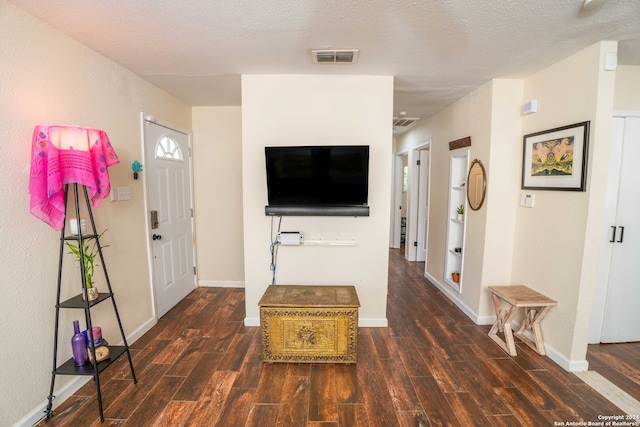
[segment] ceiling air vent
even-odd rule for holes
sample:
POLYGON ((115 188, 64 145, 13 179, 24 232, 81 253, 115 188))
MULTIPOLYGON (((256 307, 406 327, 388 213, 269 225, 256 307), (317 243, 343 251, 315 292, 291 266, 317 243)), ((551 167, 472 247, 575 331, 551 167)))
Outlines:
POLYGON ((319 50, 315 49, 311 51, 314 64, 315 63, 321 64, 344 63, 356 63, 358 58, 359 50, 357 49, 331 50, 319 50))
POLYGON ((410 118, 406 117, 404 112, 400 112, 400 117, 393 117, 393 132, 397 134, 401 133, 409 129, 417 123, 421 118, 410 118))
POLYGON ((394 117, 393 120, 393 126, 396 127, 408 127, 412 125, 419 120, 421 119, 417 118, 407 118, 403 117, 397 118, 399 117, 394 117))

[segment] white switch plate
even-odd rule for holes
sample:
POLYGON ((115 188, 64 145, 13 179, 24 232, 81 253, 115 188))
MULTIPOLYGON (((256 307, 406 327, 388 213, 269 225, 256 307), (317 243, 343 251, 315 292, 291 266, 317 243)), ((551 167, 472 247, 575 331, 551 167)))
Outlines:
POLYGON ((520 202, 521 206, 532 208, 534 207, 535 199, 535 194, 533 193, 522 193, 521 196, 521 200, 520 202))
POLYGON ((115 202, 113 201, 118 201, 118 188, 116 187, 112 187, 110 193, 110 201, 115 202))
POLYGON ((122 201, 123 200, 131 200, 131 188, 129 187, 117 187, 117 196, 118 200, 122 201))

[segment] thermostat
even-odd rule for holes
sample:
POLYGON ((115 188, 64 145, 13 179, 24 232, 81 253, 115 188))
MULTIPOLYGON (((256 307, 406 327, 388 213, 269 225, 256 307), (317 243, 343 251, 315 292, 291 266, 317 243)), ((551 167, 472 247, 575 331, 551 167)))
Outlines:
POLYGON ((534 207, 535 198, 535 194, 533 193, 522 193, 521 196, 521 206, 532 208, 534 207))

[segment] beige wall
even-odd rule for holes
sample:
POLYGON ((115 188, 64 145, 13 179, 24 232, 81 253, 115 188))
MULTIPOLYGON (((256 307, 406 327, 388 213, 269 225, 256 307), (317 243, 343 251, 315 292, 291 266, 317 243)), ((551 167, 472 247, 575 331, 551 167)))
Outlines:
POLYGON ((623 110, 636 111, 640 110, 640 84, 637 83, 640 81, 640 66, 618 66, 616 72, 614 110, 623 110))
POLYGON ((516 222, 516 213, 519 206, 521 167, 520 157, 522 150, 521 124, 522 118, 522 98, 523 82, 519 80, 498 79, 493 81, 491 105, 491 134, 487 153, 488 159, 482 158, 488 175, 486 204, 479 212, 486 211, 484 219, 485 228, 482 255, 483 260, 481 269, 482 279, 481 292, 478 296, 480 304, 478 313, 481 323, 487 323, 486 319, 492 318, 495 314, 487 287, 492 286, 507 285, 511 283, 513 251, 516 222))
MULTIPOLYGON (((191 127, 191 109, 118 65, 30 16, 4 0, 0 0, 0 131, 0 142, 3 200, 0 204, 0 261, 2 268, 0 307, 0 425, 12 425, 31 411, 40 419, 49 389, 51 374, 59 243, 59 233, 29 214, 28 186, 32 131, 36 124, 59 123, 80 125, 105 129, 122 163, 109 169, 112 186, 130 186, 133 200, 125 202, 105 202, 94 213, 99 231, 108 228, 103 241, 110 246, 104 252, 111 281, 126 334, 131 335, 153 318, 148 268, 143 199, 144 171, 140 180, 133 181, 130 166, 134 159, 142 160, 140 111, 145 112, 187 128, 191 127)), ((71 355, 69 342, 72 332, 72 320, 82 318, 82 312, 63 309, 60 323, 59 360, 67 360, 71 355)), ((110 303, 104 303, 94 309, 94 324, 102 326, 104 336, 113 343, 120 340, 110 303)), ((79 293, 79 278, 74 259, 68 258, 65 263, 63 298, 79 293)), ((56 394, 66 384, 79 378, 58 376, 56 394)), ((105 290, 106 284, 98 282, 99 289, 105 290)))
POLYGON ((193 150, 195 207, 196 247, 199 285, 204 286, 244 286, 243 224, 242 219, 243 213, 241 114, 241 107, 236 106, 228 107, 193 107, 193 131, 194 139, 193 150))
POLYGON ((586 357, 587 336, 595 283, 607 170, 615 73, 603 71, 603 57, 606 52, 615 52, 618 46, 610 41, 594 45, 526 79, 524 83, 524 99, 539 99, 540 112, 523 118, 522 133, 524 134, 589 120, 591 124, 589 147, 587 187, 586 192, 554 191, 535 191, 535 209, 519 208, 517 216, 512 279, 514 283, 524 283, 558 301, 558 306, 552 310, 542 326, 546 342, 573 365, 580 366, 586 357))
POLYGON ((269 244, 271 218, 266 216, 264 210, 267 200, 264 147, 274 145, 370 145, 369 199, 370 217, 282 217, 282 231, 303 231, 305 240, 354 241, 354 246, 310 246, 280 247, 277 262, 277 284, 355 284, 361 303, 360 322, 386 323, 386 297, 388 262, 392 136, 389 119, 392 115, 393 77, 314 75, 244 75, 242 81, 243 190, 246 306, 247 323, 258 323, 258 301, 271 281, 269 244))

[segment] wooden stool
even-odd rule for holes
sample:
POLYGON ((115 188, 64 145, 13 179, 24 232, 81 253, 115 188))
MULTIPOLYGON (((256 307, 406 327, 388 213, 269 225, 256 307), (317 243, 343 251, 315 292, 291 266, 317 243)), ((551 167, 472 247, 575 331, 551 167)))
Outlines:
POLYGON ((516 348, 513 336, 514 335, 540 354, 545 356, 545 351, 540 326, 540 322, 552 307, 557 305, 557 302, 525 286, 518 285, 516 286, 506 286, 488 287, 492 294, 494 307, 496 312, 496 320, 488 334, 490 338, 494 341, 504 350, 512 356, 517 356, 516 348), (520 307, 524 308, 524 319, 513 334, 511 327, 511 322, 517 313, 520 307), (523 335, 524 330, 532 331, 535 342, 523 335), (503 310, 501 300, 506 302, 510 307, 503 310), (497 335, 498 331, 504 332, 505 341, 497 335))

